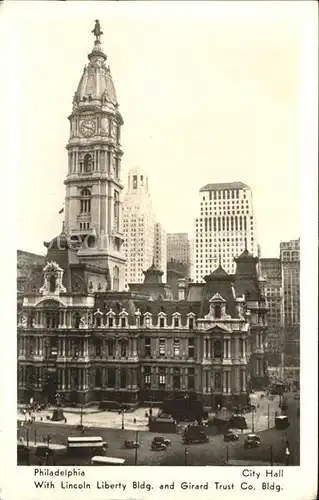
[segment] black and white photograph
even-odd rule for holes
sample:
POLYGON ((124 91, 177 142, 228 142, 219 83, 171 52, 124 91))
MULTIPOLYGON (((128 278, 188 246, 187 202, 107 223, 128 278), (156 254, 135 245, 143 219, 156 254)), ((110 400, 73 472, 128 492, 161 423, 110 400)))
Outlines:
POLYGON ((8 79, 15 80, 16 138, 15 194, 16 198, 16 316, 16 358, 9 361, 16 373, 15 414, 10 417, 16 422, 15 458, 18 471, 34 471, 30 485, 30 499, 46 490, 47 497, 83 489, 94 498, 126 491, 125 474, 101 473, 93 483, 81 472, 92 466, 161 466, 196 467, 201 476, 184 472, 182 480, 149 473, 131 483, 139 499, 158 494, 206 493, 209 498, 232 489, 233 497, 281 494, 294 499, 311 498, 285 491, 286 467, 301 467, 301 423, 306 417, 316 443, 317 402, 313 399, 313 421, 305 409, 303 387, 307 385, 303 338, 317 346, 317 327, 303 327, 302 287, 304 212, 317 195, 315 172, 305 200, 301 177, 311 177, 312 159, 303 161, 301 137, 304 41, 305 22, 311 18, 311 2, 82 2, 26 2, 27 6, 1 5, 0 14, 11 9, 12 52, 8 79), (232 467, 221 478, 201 466, 232 467), (52 482, 49 471, 78 471, 52 482), (232 478, 240 470, 240 481, 232 478))

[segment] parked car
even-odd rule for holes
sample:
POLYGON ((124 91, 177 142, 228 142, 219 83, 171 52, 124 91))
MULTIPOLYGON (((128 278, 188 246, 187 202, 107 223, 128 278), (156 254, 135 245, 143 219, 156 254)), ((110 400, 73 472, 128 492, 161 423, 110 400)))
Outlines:
POLYGON ((245 449, 246 448, 255 448, 260 446, 260 436, 259 436, 256 434, 248 434, 244 444, 245 449))
POLYGON ((133 449, 138 448, 140 447, 140 443, 136 441, 132 440, 125 440, 124 445, 125 448, 128 449, 133 449))
POLYGON ((226 442, 230 442, 237 441, 239 440, 239 436, 235 431, 231 431, 231 430, 224 434, 224 441, 226 442))
POLYGON ((171 443, 172 442, 168 439, 160 436, 156 436, 158 437, 154 437, 153 440, 154 443, 162 443, 166 445, 164 446, 169 446, 171 443))
POLYGON ((300 396, 299 393, 296 393, 294 396, 294 400, 300 400, 300 396))
POLYGON ((26 445, 22 444, 18 444, 17 449, 18 459, 23 460, 28 460, 28 459, 30 455, 30 451, 28 447, 26 445))
POLYGON ((156 442, 152 441, 151 446, 151 450, 154 451, 163 451, 167 449, 167 446, 162 442, 156 442))
POLYGON ((183 441, 185 444, 198 443, 204 443, 209 441, 209 437, 203 431, 201 427, 197 426, 188 426, 188 427, 185 431, 182 437, 183 441))
POLYGON ((290 424, 289 421, 288 416, 282 415, 275 417, 275 426, 277 430, 286 429, 288 428, 290 424))

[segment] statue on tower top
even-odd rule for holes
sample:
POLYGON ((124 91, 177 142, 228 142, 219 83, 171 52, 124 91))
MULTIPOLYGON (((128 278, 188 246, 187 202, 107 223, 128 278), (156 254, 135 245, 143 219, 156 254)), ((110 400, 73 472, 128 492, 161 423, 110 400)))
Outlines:
POLYGON ((93 30, 92 31, 92 32, 95 36, 98 41, 100 37, 103 33, 101 30, 101 28, 99 20, 95 20, 95 25, 93 30))

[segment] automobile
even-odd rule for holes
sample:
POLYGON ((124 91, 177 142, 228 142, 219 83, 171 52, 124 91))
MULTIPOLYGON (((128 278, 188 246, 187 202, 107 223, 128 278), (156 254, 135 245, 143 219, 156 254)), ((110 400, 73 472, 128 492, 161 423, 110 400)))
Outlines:
POLYGON ((199 426, 188 426, 188 427, 183 434, 182 438, 184 443, 184 444, 199 443, 204 443, 209 441, 209 437, 202 430, 199 426))
POLYGON ((160 436, 156 436, 158 437, 154 437, 152 442, 155 443, 161 443, 165 444, 166 447, 170 445, 171 443, 172 442, 168 439, 160 436))
POLYGON ((138 441, 130 440, 125 440, 124 445, 125 448, 128 449, 133 449, 138 448, 140 447, 140 443, 138 441))
POLYGON ((231 430, 224 434, 224 441, 227 442, 238 441, 239 439, 239 435, 234 431, 231 430))
POLYGON ((244 444, 245 449, 246 448, 252 448, 259 447, 260 445, 260 436, 256 434, 251 434, 253 433, 249 434, 248 434, 244 444))
POLYGON ((151 450, 154 451, 163 451, 167 449, 167 446, 162 442, 154 442, 154 440, 151 444, 151 450))
POLYGON ((30 454, 30 449, 25 445, 21 443, 20 442, 17 446, 17 449, 18 459, 22 460, 26 460, 29 458, 30 454))
POLYGON ((286 429, 288 428, 290 424, 289 421, 288 416, 282 415, 275 417, 275 428, 278 430, 282 429, 286 429))
POLYGON ((297 392, 294 396, 294 400, 300 400, 300 396, 297 392))

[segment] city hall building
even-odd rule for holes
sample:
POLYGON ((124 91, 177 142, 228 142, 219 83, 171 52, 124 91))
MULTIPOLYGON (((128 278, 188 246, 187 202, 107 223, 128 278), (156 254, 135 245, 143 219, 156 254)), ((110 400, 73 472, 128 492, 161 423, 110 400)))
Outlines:
POLYGON ((144 272, 144 282, 130 284, 127 291, 124 286, 125 260, 122 249, 123 241, 120 224, 121 204, 121 166, 122 148, 120 143, 122 120, 111 74, 100 40, 102 33, 100 26, 96 21, 94 46, 75 93, 70 121, 70 136, 68 144, 68 170, 66 178, 65 219, 61 234, 46 244, 47 250, 44 263, 36 262, 20 287, 18 306, 18 399, 25 402, 32 398, 53 403, 58 391, 64 404, 112 401, 133 405, 189 395, 212 407, 227 404, 247 404, 247 392, 253 387, 261 387, 266 383, 267 373, 264 357, 267 323, 267 305, 264 292, 265 284, 258 274, 258 259, 245 249, 235 260, 236 272, 229 275, 220 265, 199 284, 180 279, 177 284, 177 297, 166 283, 162 282, 163 271, 153 265, 144 272))

